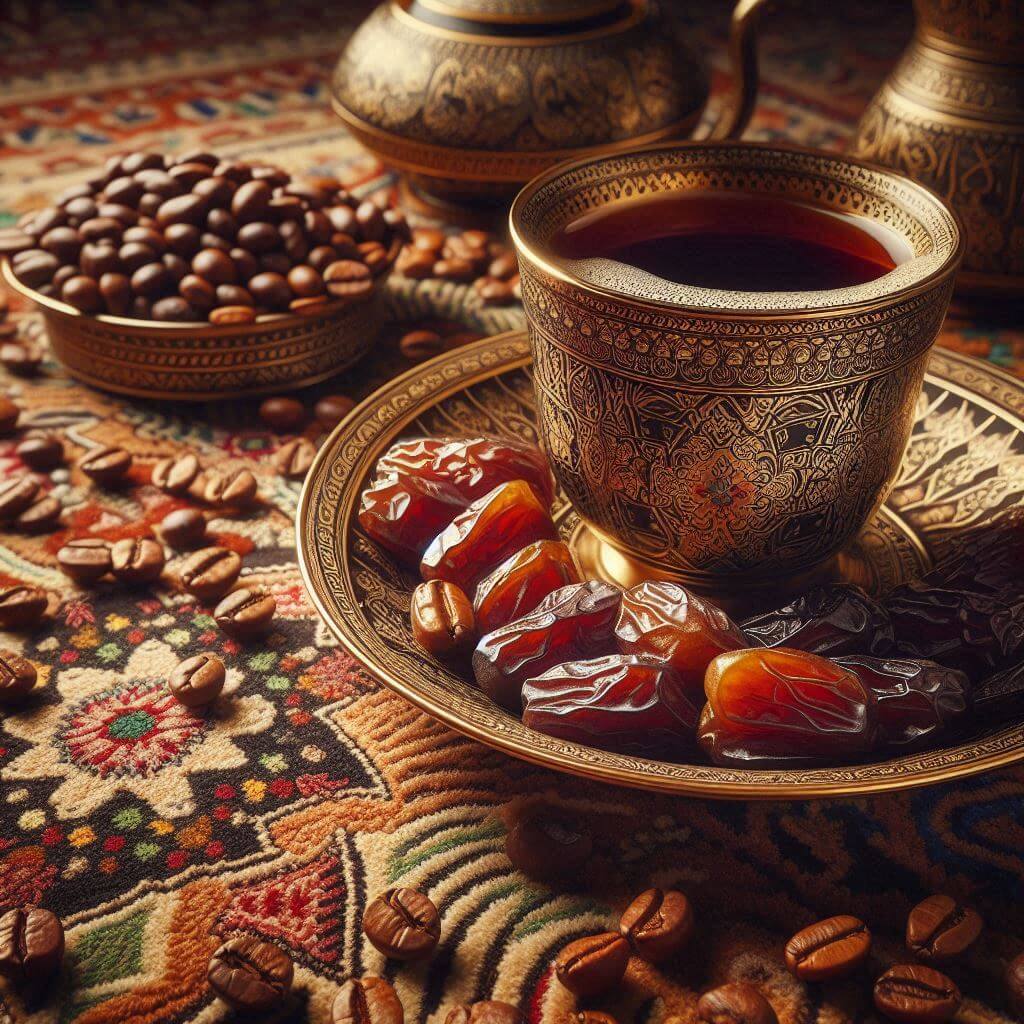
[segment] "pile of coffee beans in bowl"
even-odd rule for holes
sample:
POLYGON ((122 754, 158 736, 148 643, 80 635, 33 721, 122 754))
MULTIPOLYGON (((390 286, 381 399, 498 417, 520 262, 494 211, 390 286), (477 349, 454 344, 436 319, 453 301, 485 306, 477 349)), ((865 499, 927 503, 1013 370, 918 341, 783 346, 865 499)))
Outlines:
POLYGON ((411 233, 401 212, 353 196, 335 179, 296 180, 278 167, 222 159, 209 152, 192 152, 174 157, 152 152, 136 152, 111 158, 102 174, 59 195, 53 205, 22 217, 15 227, 0 231, 0 255, 9 258, 14 276, 27 288, 64 302, 83 313, 180 323, 243 324, 282 314, 316 315, 371 298, 379 278, 391 267, 411 233))

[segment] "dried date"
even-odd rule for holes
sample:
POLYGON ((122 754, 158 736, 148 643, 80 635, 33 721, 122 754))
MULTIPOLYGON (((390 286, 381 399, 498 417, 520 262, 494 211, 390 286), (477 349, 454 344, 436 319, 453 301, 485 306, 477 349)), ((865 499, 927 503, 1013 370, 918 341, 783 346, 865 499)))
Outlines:
POLYGON ((750 643, 768 647, 782 646, 830 657, 849 654, 859 654, 883 656, 893 650, 893 627, 885 610, 861 588, 852 584, 836 584, 815 588, 779 609, 749 618, 742 623, 742 628, 750 643))
POLYGON ((454 583, 470 594, 480 579, 521 548, 538 540, 557 539, 557 531, 548 512, 525 481, 516 480, 501 484, 471 504, 451 521, 432 541, 424 553, 420 565, 421 576, 426 580, 441 579, 454 583))
POLYGON ((618 654, 595 659, 563 663, 527 680, 522 689, 524 725, 549 735, 603 749, 646 756, 676 757, 693 749, 695 730, 702 702, 693 698, 691 686, 671 665, 645 658, 618 654))
POLYGON ((616 588, 600 581, 589 581, 560 588, 546 597, 530 615, 507 624, 482 638, 473 654, 473 670, 480 688, 498 704, 515 711, 520 709, 522 684, 529 678, 567 661, 582 660, 616 651, 613 629, 618 614, 621 594, 616 588))
POLYGON ((479 632, 486 633, 528 614, 550 593, 564 586, 581 582, 581 577, 573 555, 566 544, 560 541, 542 540, 528 545, 505 561, 478 584, 474 600, 474 606, 479 632))
POLYGON ((650 657, 670 665, 680 676, 695 701, 702 705, 704 701, 704 677, 708 665, 719 654, 749 646, 741 630, 723 611, 677 584, 650 580, 624 593, 615 632, 619 648, 624 654, 650 657))
POLYGON ((862 754, 872 747, 877 729, 877 699, 853 671, 817 655, 785 648, 742 650, 721 655, 710 664, 705 682, 708 703, 702 715, 698 733, 701 745, 716 764, 747 767, 835 761, 862 754))

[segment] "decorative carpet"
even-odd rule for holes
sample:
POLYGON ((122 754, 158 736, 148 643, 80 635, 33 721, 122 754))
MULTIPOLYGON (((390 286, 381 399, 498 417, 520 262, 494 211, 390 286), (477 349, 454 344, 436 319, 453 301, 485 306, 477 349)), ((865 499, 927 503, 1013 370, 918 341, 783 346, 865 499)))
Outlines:
MULTIPOLYGON (((24 406, 23 423, 64 431, 70 464, 99 441, 122 444, 136 455, 135 488, 100 493, 75 469, 60 468, 45 479, 67 510, 60 532, 34 540, 0 535, 0 582, 30 581, 56 594, 54 621, 38 633, 0 637, 42 667, 43 694, 28 710, 0 716, 0 907, 37 903, 58 912, 68 929, 68 955, 58 984, 31 1007, 0 986, 0 1020, 96 1024, 220 1020, 228 1014, 204 984, 207 959, 225 936, 242 932, 269 938, 287 950, 297 965, 295 999, 279 1019, 325 1021, 338 983, 351 974, 379 973, 393 979, 411 1021, 442 1022, 450 1005, 491 996, 520 1004, 533 1022, 561 1022, 572 1001, 550 973, 551 957, 569 939, 608 926, 630 896, 650 885, 681 887, 694 901, 701 935, 678 965, 663 973, 633 960, 621 992, 604 1005, 623 1022, 693 1021, 699 992, 725 980, 749 979, 768 995, 784 1024, 872 1021, 869 978, 824 988, 796 982, 783 969, 781 947, 789 933, 821 916, 846 912, 864 917, 876 935, 874 968, 899 960, 907 909, 929 892, 946 891, 979 908, 988 924, 984 939, 956 974, 966 995, 962 1023, 1006 1021, 1001 968, 1024 944, 1024 770, 1005 771, 953 785, 874 799, 786 804, 719 803, 650 797, 555 775, 498 755, 443 728, 374 682, 336 646, 305 596, 295 561, 292 519, 299 486, 276 479, 266 457, 286 439, 259 428, 251 403, 195 409, 128 402, 76 385, 50 360, 36 382, 0 376, 0 388, 24 406), (142 536, 177 503, 146 482, 154 460, 189 447, 207 464, 249 466, 259 476, 265 507, 247 518, 213 520, 213 536, 244 555, 246 579, 271 588, 280 614, 268 643, 244 647, 224 638, 203 606, 163 585, 135 594, 113 586, 79 592, 56 569, 55 552, 71 536, 142 536), (596 853, 572 891, 536 884, 512 869, 503 852, 505 823, 516 802, 540 796, 567 804, 589 821, 596 853), (361 936, 359 920, 368 895, 398 883, 422 889, 441 907, 444 934, 437 956, 413 969, 385 962, 361 936), (179 659, 201 649, 219 650, 229 667, 229 695, 209 718, 189 714, 165 696, 166 674, 179 659)), ((324 80, 363 5, 247 2, 77 5, 14 0, 0 13, 0 223, 7 222, 125 147, 205 147, 269 157, 293 171, 336 173, 360 192, 393 187, 393 179, 348 139, 328 107, 324 80)), ((830 12, 812 4, 769 21, 762 100, 749 135, 841 148, 858 111, 893 61, 909 31, 908 12, 878 2, 830 12)), ((465 287, 398 284, 392 296, 396 319, 444 316, 488 330, 513 326, 522 314, 483 311, 465 287)), ((946 328, 941 342, 1024 372, 1024 333, 966 320, 946 328)), ((727 10, 709 0, 683 13, 712 56, 717 93, 727 82, 721 44, 727 10)), ((386 340, 369 365, 320 390, 365 394, 402 364, 386 340)), ((22 471, 11 442, 2 441, 0 476, 22 471)), ((17 311, 22 331, 39 333, 33 313, 17 311)))

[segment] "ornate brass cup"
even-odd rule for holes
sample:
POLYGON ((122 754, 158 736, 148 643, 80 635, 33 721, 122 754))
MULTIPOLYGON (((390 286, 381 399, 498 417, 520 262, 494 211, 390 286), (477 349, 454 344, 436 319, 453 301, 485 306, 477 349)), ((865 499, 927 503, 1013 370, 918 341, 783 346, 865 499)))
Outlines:
POLYGON ((595 537, 588 560, 599 575, 625 582, 648 576, 667 576, 714 595, 784 589, 821 571, 881 504, 901 463, 929 353, 946 311, 963 248, 956 218, 938 197, 899 174, 843 158, 792 148, 722 143, 654 147, 562 165, 534 180, 518 195, 509 217, 519 257, 532 348, 540 431, 559 483, 595 537), (567 222, 607 204, 666 190, 723 190, 776 195, 875 220, 906 241, 910 257, 889 273, 866 284, 830 291, 764 293, 716 290, 679 285, 609 260, 558 261, 548 243, 567 222))

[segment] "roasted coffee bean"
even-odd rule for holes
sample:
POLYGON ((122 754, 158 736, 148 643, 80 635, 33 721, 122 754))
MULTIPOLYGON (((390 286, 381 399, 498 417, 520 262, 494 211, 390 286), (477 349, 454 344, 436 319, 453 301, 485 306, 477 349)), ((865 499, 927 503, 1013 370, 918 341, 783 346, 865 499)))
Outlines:
POLYGON ((124 449, 116 446, 103 446, 90 451, 79 460, 78 468, 91 479, 102 486, 110 487, 121 483, 130 469, 133 461, 131 454, 124 449))
POLYGON ((8 909, 0 915, 0 974, 17 986, 37 987, 48 981, 59 969, 63 960, 65 943, 63 927, 58 917, 48 910, 34 907, 8 909))
POLYGON ((264 181, 256 180, 245 183, 237 188, 231 201, 231 212, 237 219, 242 224, 265 219, 273 196, 273 188, 264 181))
POLYGON ((201 549, 190 556, 182 566, 180 574, 182 584, 189 593, 205 602, 219 600, 233 585, 241 572, 241 559, 237 553, 227 548, 216 546, 201 549))
POLYGON ((34 688, 37 682, 37 672, 35 666, 26 659, 12 651, 0 648, 0 707, 20 703, 34 688))
POLYGON ((652 888, 639 895, 622 914, 619 927, 620 932, 637 954, 652 963, 661 963, 674 955, 685 946, 693 932, 694 922, 692 909, 686 895, 677 891, 652 888))
POLYGON ((817 922, 796 933, 785 945, 785 959, 787 967, 794 976, 806 981, 824 981, 845 976, 860 967, 866 959, 871 947, 871 935, 865 924, 857 918, 847 915, 839 915, 817 922))
POLYGON ((282 243, 282 236, 277 226, 271 223, 263 221, 258 221, 245 224, 239 229, 237 236, 237 244, 258 256, 272 252, 280 247, 282 243))
POLYGON ((313 267, 306 265, 300 265, 292 268, 287 277, 287 281, 293 293, 298 297, 310 297, 322 294, 325 289, 323 278, 313 267))
POLYGON ((400 274, 415 280, 423 280, 432 276, 434 265, 437 261, 437 256, 434 252, 413 246, 409 246, 403 250, 396 262, 396 269, 400 274))
POLYGON ((510 305, 516 301, 512 283, 492 278, 480 278, 476 290, 484 305, 497 307, 510 305))
POLYGON ((282 475, 291 480, 303 480, 311 466, 316 454, 316 450, 311 442, 305 437, 299 437, 285 444, 274 453, 273 460, 275 467, 282 475))
POLYGON ((778 1024, 778 1018, 770 1003, 754 986, 741 982, 734 982, 719 987, 702 994, 697 1004, 697 1018, 704 1024, 778 1024))
POLYGON ((20 409, 18 405, 11 400, 3 396, 0 396, 0 436, 6 436, 13 432, 17 426, 20 415, 20 409))
POLYGON ((204 707, 214 702, 222 692, 226 677, 226 669, 220 658, 211 652, 204 652, 180 662, 175 668, 168 679, 168 688, 177 701, 187 707, 204 707))
POLYGON ((14 450, 24 464, 35 470, 45 472, 53 469, 64 462, 64 448, 62 442, 52 435, 39 433, 28 435, 14 450))
POLYGON ((248 283, 248 289, 257 305, 273 310, 285 309, 291 300, 292 294, 285 277, 280 273, 264 271, 251 278, 248 283))
POLYGON ((371 272, 365 264, 351 259, 341 259, 329 265, 323 272, 323 278, 327 290, 332 296, 349 301, 357 301, 367 298, 373 290, 374 285, 371 272))
POLYGON ((167 493, 178 495, 186 493, 199 474, 200 466, 197 458, 192 452, 174 457, 169 457, 160 461, 154 466, 151 479, 153 484, 167 493))
POLYGON ((112 217, 104 217, 98 216, 85 221, 80 228, 82 236, 89 242, 98 242, 105 239, 116 243, 122 236, 124 229, 122 222, 112 217))
POLYGON ((248 469, 237 469, 221 475, 212 476, 207 483, 203 496, 206 501, 212 504, 244 508, 249 508, 256 502, 258 491, 257 480, 248 469))
POLYGON ((276 946, 249 936, 238 936, 223 944, 214 954, 209 963, 207 979, 215 994, 236 1011, 243 1013, 256 1013, 269 1011, 282 1005, 290 990, 293 978, 293 966, 289 957, 276 946))
POLYGON ((13 527, 20 531, 28 533, 36 533, 45 532, 51 529, 58 523, 62 510, 62 506, 59 500, 50 494, 38 496, 12 523, 13 527))
MULTIPOLYGON (((143 241, 130 240, 125 242, 117 251, 119 269, 131 275, 142 268, 158 262, 160 255, 159 249, 143 241)), ((137 229, 141 232, 147 229, 137 229)))
POLYGON ((41 621, 46 611, 48 600, 47 593, 36 586, 17 584, 0 588, 0 629, 20 629, 35 626, 41 621))
POLYGON ((183 298, 179 296, 169 296, 156 301, 152 308, 152 316, 154 320, 165 322, 194 323, 202 319, 198 312, 183 298))
POLYGON ((214 611, 214 618, 220 628, 231 636, 238 639, 248 639, 265 634, 272 624, 276 609, 276 601, 267 591, 253 587, 244 587, 230 593, 219 602, 214 611))
POLYGON ((116 203, 101 203, 98 207, 98 213, 100 217, 115 220, 122 226, 122 230, 136 225, 139 219, 137 211, 125 205, 116 203))
POLYGON ((387 981, 378 977, 369 976, 358 979, 349 979, 341 987, 332 1005, 332 1024, 404 1024, 404 1010, 395 990, 387 981))
POLYGON ((411 620, 413 633, 417 642, 428 651, 438 657, 451 658, 470 653, 475 645, 477 639, 472 604, 464 592, 455 584, 439 580, 431 580, 418 585, 413 592, 411 603, 411 620))
POLYGON ((207 198, 193 192, 171 198, 161 202, 156 211, 156 219, 160 225, 165 226, 176 223, 185 223, 199 226, 204 223, 210 203, 207 198))
POLYGON ((444 245, 447 237, 443 230, 432 228, 414 228, 412 234, 412 245, 417 248, 428 251, 440 251, 444 245))
POLYGON ((165 266, 160 262, 151 262, 140 267, 131 274, 130 283, 135 293, 153 302, 173 291, 177 286, 177 282, 165 266))
POLYGON ((367 242, 358 244, 357 250, 362 261, 370 270, 372 275, 376 277, 385 271, 390 264, 388 252, 383 245, 377 242, 367 242))
POLYGON ((498 257, 491 262, 488 268, 488 275, 493 278, 504 281, 509 279, 518 272, 518 264, 515 256, 511 254, 506 254, 498 257))
POLYGON ((229 254, 217 248, 202 249, 193 257, 191 265, 192 272, 213 285, 236 283, 236 274, 235 265, 229 254))
MULTIPOLYGON (((72 277, 64 283, 61 289, 61 298, 65 302, 84 313, 91 314, 102 312, 105 306, 97 281, 90 277, 82 275, 77 275, 72 277)), ((103 267, 104 271, 116 268, 117 261, 115 256, 114 267, 109 266, 103 267)))
POLYGON ((206 223, 207 229, 227 241, 232 242, 236 238, 239 228, 238 221, 231 213, 224 209, 214 208, 207 214, 206 223))
POLYGON ((253 323, 256 319, 255 310, 250 306, 227 306, 217 308, 211 311, 209 315, 210 322, 216 325, 225 326, 247 324, 253 323))
POLYGON ((306 424, 306 412, 302 403, 296 399, 287 397, 275 396, 264 400, 259 407, 259 415, 261 420, 276 433, 290 433, 298 431, 306 424))
POLYGON ((186 274, 179 283, 179 294, 196 310, 207 312, 217 305, 216 289, 212 284, 195 274, 186 274))
POLYGON ((436 908, 428 897, 411 888, 393 888, 379 895, 367 907, 362 920, 363 931, 372 945, 387 957, 400 960, 419 960, 430 956, 436 948, 440 935, 440 919, 436 908))
POLYGON ((63 300, 85 312, 100 312, 101 308, 88 308, 92 298, 91 289, 97 289, 102 300, 102 291, 98 283, 104 274, 121 272, 123 265, 117 249, 109 244, 89 244, 84 247, 80 259, 81 275, 75 267, 62 266, 54 276, 52 284, 60 289, 63 300), (77 283, 68 287, 73 280, 77 283), (88 285, 81 284, 87 281, 88 285), (79 294, 75 294, 76 288, 79 294))
POLYGON ((84 240, 77 230, 69 226, 53 227, 43 235, 39 243, 42 249, 54 255, 62 263, 76 263, 84 240))
POLYGON ((99 280, 100 291, 108 313, 115 316, 124 316, 131 310, 132 294, 130 280, 126 275, 119 273, 106 273, 101 276, 99 280))
POLYGON ((932 968, 916 965, 896 965, 885 972, 876 982, 874 988, 874 1003, 877 1010, 889 1019, 908 1024, 939 1024, 952 1018, 960 1005, 961 997, 959 989, 948 977, 932 968))
POLYGON ((532 803, 517 810, 509 826, 505 842, 506 855, 514 866, 528 876, 544 881, 576 877, 590 858, 593 848, 592 838, 582 822, 569 809, 548 804, 532 803))
POLYGON ((33 250, 31 254, 15 264, 14 269, 19 280, 28 287, 37 289, 50 282, 60 266, 60 261, 53 254, 40 250, 33 250))
POLYGON ((19 476, 0 481, 0 523, 12 521, 33 503, 39 491, 39 484, 32 478, 28 476, 19 476))
POLYGON ((517 1007, 505 1002, 493 1000, 486 1000, 467 1005, 463 1004, 455 1007, 446 1016, 444 1024, 526 1024, 526 1017, 517 1007))
POLYGON ((327 395, 319 399, 314 406, 314 414, 317 421, 326 429, 332 429, 351 412, 355 405, 354 400, 344 395, 327 395))
POLYGON ((169 250, 183 259, 191 260, 199 250, 202 232, 195 225, 185 224, 174 224, 167 227, 164 232, 164 239, 169 250))
POLYGON ((0 363, 7 371, 16 376, 23 377, 32 377, 38 372, 42 362, 42 354, 38 346, 17 342, 0 343, 0 363))
POLYGON ((456 282, 467 283, 475 278, 475 269, 473 263, 467 260, 458 258, 449 258, 436 261, 433 267, 433 276, 456 282))
POLYGON ((420 361, 438 355, 442 350, 442 338, 437 332, 429 330, 414 330, 403 335, 399 342, 399 350, 404 357, 413 361, 420 361))
POLYGON ((60 548, 57 554, 57 562, 62 571, 76 582, 85 584, 95 582, 112 571, 111 543, 99 538, 83 538, 70 541, 60 548))
POLYGON ((620 983, 627 967, 630 954, 629 945, 623 937, 617 933, 608 932, 576 940, 568 944, 559 954, 555 961, 555 971, 559 981, 577 997, 586 998, 597 996, 612 989, 620 983))
MULTIPOLYGON (((292 261, 284 252, 264 252, 258 256, 260 270, 274 275, 286 284, 286 276, 292 265, 292 261)), ((273 281, 273 287, 280 300, 284 298, 284 290, 281 286, 281 281, 273 281)), ((248 284, 252 288, 252 278, 248 284)), ((288 292, 290 297, 290 288, 288 292)), ((284 309, 282 304, 280 308, 284 309)))
POLYGON ((983 923, 979 914, 946 895, 937 894, 929 897, 917 904, 910 912, 906 928, 906 948, 920 959, 933 963, 945 963, 958 957, 974 944, 982 931, 983 923))
POLYGON ((206 519, 199 510, 190 508, 175 509, 166 515, 159 525, 159 532, 167 544, 176 549, 187 549, 196 547, 205 540, 207 529, 206 519))
POLYGON ((111 548, 111 566, 113 574, 119 581, 132 585, 138 585, 148 583, 158 579, 164 568, 165 560, 163 549, 158 542, 150 538, 128 538, 117 541, 111 548))
POLYGON ((326 295, 319 295, 306 298, 301 298, 292 300, 289 305, 289 311, 296 314, 304 316, 314 316, 322 314, 330 302, 330 298, 326 295))
POLYGON ((1005 983, 1008 1001, 1012 1010, 1017 1017, 1024 1018, 1024 952, 1009 962, 1005 971, 1005 983))
POLYGON ((254 301, 249 291, 240 285, 229 285, 225 284, 216 286, 216 306, 254 306, 254 301))

